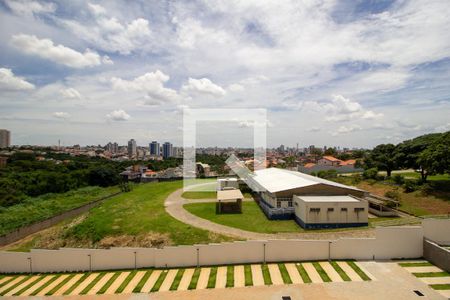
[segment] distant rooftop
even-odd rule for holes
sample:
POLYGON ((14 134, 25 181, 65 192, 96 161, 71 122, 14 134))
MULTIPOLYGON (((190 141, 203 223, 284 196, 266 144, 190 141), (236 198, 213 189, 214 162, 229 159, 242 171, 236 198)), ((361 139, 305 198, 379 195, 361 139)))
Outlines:
POLYGON ((353 197, 347 196, 296 196, 300 199, 306 202, 312 202, 310 203, 319 202, 357 202, 361 201, 353 197))

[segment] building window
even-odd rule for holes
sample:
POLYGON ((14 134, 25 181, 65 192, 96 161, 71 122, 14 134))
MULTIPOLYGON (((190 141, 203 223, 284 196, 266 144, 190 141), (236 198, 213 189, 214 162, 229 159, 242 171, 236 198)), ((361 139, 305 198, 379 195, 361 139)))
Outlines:
POLYGON ((364 208, 354 208, 354 210, 356 213, 361 212, 365 210, 364 208))
POLYGON ((281 208, 281 201, 277 201, 277 208, 281 208))
POLYGON ((347 208, 341 208, 341 212, 347 212, 347 208))
POLYGON ((334 210, 334 208, 329 208, 328 207, 327 212, 333 212, 334 210))
POLYGON ((293 202, 292 201, 288 201, 288 207, 293 207, 293 202))
POLYGON ((320 208, 310 208, 310 210, 308 211, 318 213, 320 212, 320 208))

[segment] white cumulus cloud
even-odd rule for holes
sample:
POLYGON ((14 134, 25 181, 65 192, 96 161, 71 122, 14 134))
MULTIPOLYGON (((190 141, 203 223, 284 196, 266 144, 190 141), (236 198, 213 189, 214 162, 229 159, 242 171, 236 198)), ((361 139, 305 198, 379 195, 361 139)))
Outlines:
POLYGON ((125 112, 124 110, 120 109, 119 110, 115 110, 108 114, 107 113, 107 118, 114 121, 126 121, 130 119, 130 115, 125 112))
POLYGON ((117 90, 137 92, 146 92, 144 104, 154 105, 157 104, 161 104, 168 101, 174 101, 179 97, 176 91, 172 89, 164 87, 164 83, 168 81, 170 77, 159 70, 158 71, 145 73, 144 75, 137 77, 132 80, 125 80, 120 78, 114 77, 111 80, 112 87, 117 90))
POLYGON ((337 136, 337 135, 350 133, 352 132, 361 130, 363 128, 359 125, 355 124, 351 124, 351 125, 344 126, 340 126, 337 130, 332 133, 333 136, 337 136))
POLYGON ((218 85, 214 84, 210 79, 206 78, 197 79, 189 78, 188 83, 183 85, 182 87, 182 91, 188 94, 194 95, 198 95, 200 94, 213 96, 220 97, 224 96, 226 93, 224 89, 218 85))
POLYGON ((66 112, 54 112, 53 115, 55 118, 62 119, 66 119, 70 118, 70 114, 66 112))
POLYGON ((40 39, 33 35, 19 34, 17 35, 13 35, 11 41, 13 46, 27 54, 31 55, 35 55, 54 62, 74 68, 80 68, 96 66, 101 64, 101 58, 99 54, 88 49, 83 53, 81 53, 68 47, 61 45, 55 45, 51 39, 40 39))
POLYGON ((56 5, 53 3, 44 3, 36 1, 22 0, 5 0, 4 2, 15 14, 20 15, 27 16, 31 16, 35 14, 49 13, 53 13, 56 9, 56 5))
POLYGON ((11 69, 4 68, 0 68, 0 89, 9 90, 30 90, 35 88, 35 86, 27 81, 21 77, 15 76, 12 71, 11 69))
POLYGON ((61 89, 60 91, 61 95, 65 98, 72 99, 80 99, 82 98, 81 95, 76 89, 72 88, 68 88, 66 89, 61 89))

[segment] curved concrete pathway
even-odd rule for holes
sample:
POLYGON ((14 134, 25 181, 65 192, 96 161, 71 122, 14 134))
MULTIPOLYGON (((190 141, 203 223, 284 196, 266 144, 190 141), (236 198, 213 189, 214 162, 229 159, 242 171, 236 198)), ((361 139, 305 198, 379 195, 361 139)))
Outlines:
POLYGON ((216 199, 211 199, 189 200, 182 197, 183 189, 181 188, 170 194, 165 201, 165 210, 173 217, 184 223, 188 224, 195 227, 221 234, 241 239, 252 240, 281 239, 319 239, 332 240, 345 237, 349 238, 362 237, 374 237, 374 229, 366 229, 325 232, 313 232, 285 233, 269 234, 253 232, 248 231, 215 223, 192 214, 183 208, 183 204, 194 203, 216 202, 216 199))

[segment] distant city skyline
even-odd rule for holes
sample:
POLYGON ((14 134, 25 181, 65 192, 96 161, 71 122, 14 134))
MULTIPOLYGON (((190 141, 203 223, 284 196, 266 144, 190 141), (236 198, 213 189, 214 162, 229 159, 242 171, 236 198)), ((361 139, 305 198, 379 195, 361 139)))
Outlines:
MULTIPOLYGON (((60 139, 62 144, 105 144, 112 139, 124 145, 131 137, 143 144, 156 140, 167 140, 182 145, 183 108, 267 108, 267 146, 310 144, 369 148, 382 143, 397 143, 426 133, 450 131, 450 51, 448 3, 440 0, 386 1, 278 1, 266 3, 247 1, 169 1, 165 6, 156 1, 53 1, 33 0, 29 6, 27 1, 9 0, 0 2, 1 36, 0 53, 0 126, 12 131, 12 144, 56 145, 60 139)), ((250 123, 231 121, 225 125, 211 123, 202 125, 198 145, 251 147, 250 123)))

